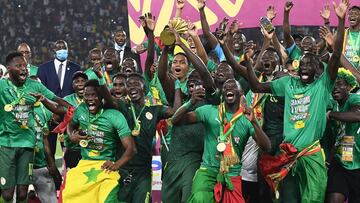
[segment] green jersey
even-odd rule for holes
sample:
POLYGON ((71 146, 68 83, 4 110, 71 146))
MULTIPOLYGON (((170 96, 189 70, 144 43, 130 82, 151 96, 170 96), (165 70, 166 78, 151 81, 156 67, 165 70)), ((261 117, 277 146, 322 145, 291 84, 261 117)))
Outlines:
MULTIPOLYGON (((134 104, 135 114, 138 119, 139 119, 141 126, 139 135, 133 137, 136 144, 137 152, 134 158, 127 163, 124 167, 125 169, 140 168, 149 169, 151 168, 153 140, 155 136, 156 132, 156 126, 159 120, 166 118, 166 112, 167 108, 164 106, 147 106, 139 107, 134 104)), ((129 125, 130 129, 134 129, 135 125, 133 114, 131 110, 131 106, 121 101, 119 103, 119 109, 124 115, 129 125)))
POLYGON ((47 164, 44 147, 44 128, 48 129, 47 123, 50 121, 52 113, 41 104, 40 106, 34 108, 35 117, 35 121, 36 141, 35 151, 34 166, 36 168, 40 168, 45 167, 48 165, 47 164))
MULTIPOLYGON (((219 117, 218 106, 212 105, 205 105, 200 107, 195 110, 197 121, 202 122, 205 127, 204 150, 201 166, 207 168, 211 170, 218 171, 220 166, 219 154, 217 150, 218 138, 220 134, 220 124, 219 117)), ((233 138, 234 142, 234 148, 237 148, 239 160, 241 158, 248 139, 250 136, 254 136, 255 132, 253 126, 243 115, 232 124, 235 126, 231 134, 233 138)), ((240 174, 242 163, 240 163, 233 166, 229 168, 229 176, 237 176, 240 174)), ((226 120, 230 121, 234 113, 225 112, 226 120)))
MULTIPOLYGON (((302 57, 302 52, 300 48, 294 43, 293 46, 288 49, 289 58, 294 60, 298 60, 299 62, 301 55, 302 57)), ((298 68, 297 66, 296 68, 298 68)))
POLYGON ((119 111, 112 109, 103 109, 95 115, 90 113, 86 104, 82 102, 76 109, 73 116, 72 120, 72 124, 80 127, 78 128, 92 138, 88 140, 88 143, 86 147, 81 148, 82 159, 87 160, 105 160, 116 161, 115 157, 117 148, 121 139, 130 136, 131 132, 123 115, 119 111))
MULTIPOLYGON (((343 124, 343 129, 341 134, 337 137, 336 144, 336 150, 335 159, 345 168, 349 170, 360 169, 360 122, 348 122, 343 124)), ((356 106, 360 106, 360 95, 356 94, 350 94, 348 99, 343 106, 339 106, 339 112, 346 112, 350 111, 352 107, 356 106)))
POLYGON ((33 106, 36 100, 30 93, 39 93, 51 100, 52 100, 57 96, 49 90, 43 85, 40 82, 27 78, 23 86, 17 87, 8 79, 4 79, 0 80, 0 117, 1 121, 0 128, 0 146, 13 147, 25 147, 34 148, 36 140, 35 133, 34 125, 33 106))
POLYGON ((213 60, 209 59, 208 60, 208 61, 206 65, 207 65, 207 68, 209 72, 215 72, 217 67, 217 65, 213 60))
POLYGON ((189 159, 196 161, 201 161, 201 157, 203 153, 203 146, 204 142, 205 128, 204 124, 199 122, 200 123, 189 124, 177 126, 172 126, 171 131, 171 141, 169 149, 168 161, 174 161, 182 159, 185 157, 189 157, 189 159))
POLYGON ((344 53, 346 57, 352 64, 356 68, 360 67, 359 66, 360 60, 360 32, 358 31, 352 32, 354 31, 347 30, 345 34, 346 36, 346 44, 344 48, 344 53))
POLYGON ((30 64, 28 64, 27 69, 28 67, 29 76, 37 76, 38 68, 37 66, 30 64))
POLYGON ((90 67, 83 72, 88 76, 88 80, 92 80, 93 79, 98 80, 98 78, 94 71, 93 71, 92 67, 90 67))
MULTIPOLYGON (((68 96, 64 97, 64 100, 71 104, 72 106, 77 107, 82 103, 83 103, 83 99, 79 98, 76 94, 77 93, 72 93, 74 94, 66 95, 68 96)), ((82 148, 79 145, 72 142, 71 141, 67 133, 65 131, 64 136, 64 146, 68 148, 80 150, 82 148)))
POLYGON ((326 124, 326 113, 327 105, 329 101, 334 82, 330 78, 328 71, 326 68, 319 78, 310 84, 306 84, 302 83, 299 77, 287 76, 281 78, 270 82, 272 93, 276 96, 285 96, 284 117, 284 143, 290 143, 295 146, 297 150, 301 150, 309 146, 317 140, 320 140, 324 132, 326 124))
POLYGON ((146 82, 147 89, 149 90, 147 96, 150 99, 151 105, 162 104, 168 104, 165 94, 160 81, 156 72, 154 75, 153 79, 150 81, 146 74, 144 74, 144 78, 146 82))

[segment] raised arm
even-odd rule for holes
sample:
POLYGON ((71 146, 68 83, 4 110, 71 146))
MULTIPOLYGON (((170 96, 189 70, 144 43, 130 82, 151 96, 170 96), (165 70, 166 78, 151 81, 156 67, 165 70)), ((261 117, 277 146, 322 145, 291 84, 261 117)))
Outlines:
POLYGON ((184 104, 176 111, 171 120, 173 125, 188 124, 192 123, 196 123, 197 121, 196 113, 192 111, 190 113, 189 111, 197 102, 202 101, 205 96, 205 91, 202 87, 201 89, 195 89, 193 92, 190 100, 184 104))
POLYGON ((207 69, 207 68, 201 59, 196 55, 181 41, 179 36, 178 33, 174 32, 174 33, 176 37, 176 44, 181 47, 184 51, 186 55, 190 61, 193 65, 195 69, 199 72, 201 77, 204 82, 204 86, 207 91, 214 92, 214 91, 216 88, 215 82, 214 81, 210 73, 207 69))
POLYGON ((151 73, 150 69, 154 62, 155 49, 154 40, 155 19, 155 16, 151 16, 153 15, 150 13, 148 13, 144 16, 140 17, 140 20, 145 32, 146 34, 147 32, 148 42, 147 55, 145 63, 145 73, 148 79, 149 78, 151 80, 153 76, 151 73))
POLYGON ((255 132, 254 137, 254 139, 259 147, 263 150, 267 152, 269 152, 271 149, 271 143, 268 137, 259 125, 254 115, 254 110, 252 109, 247 109, 245 113, 246 118, 249 120, 253 127, 255 132))
POLYGON ((248 78, 247 78, 250 85, 251 90, 256 93, 271 93, 270 83, 269 82, 265 82, 263 83, 259 82, 254 71, 250 62, 245 53, 245 58, 246 60, 244 62, 246 66, 247 70, 248 78))
POLYGON ((253 69, 258 70, 259 70, 261 65, 259 64, 261 64, 261 60, 262 56, 266 49, 270 46, 271 42, 272 39, 275 34, 274 33, 276 32, 273 32, 269 34, 265 29, 261 28, 261 31, 264 37, 264 39, 261 50, 258 56, 255 64, 255 68, 253 69))
POLYGON ((340 66, 340 60, 342 49, 344 39, 345 25, 345 18, 346 12, 349 6, 349 0, 341 0, 341 1, 337 7, 334 1, 333 4, 336 14, 338 17, 338 28, 335 41, 334 46, 333 54, 331 56, 329 60, 328 66, 329 76, 330 74, 330 79, 334 81, 336 79, 339 66, 340 66))
POLYGON ((176 0, 176 12, 175 17, 177 18, 181 18, 182 12, 185 4, 184 0, 176 0))
MULTIPOLYGON (((325 4, 323 8, 320 12, 320 16, 323 18, 324 22, 324 26, 328 27, 329 29, 330 27, 330 22, 329 20, 331 11, 330 13, 330 6, 329 4, 325 4)), ((319 48, 319 53, 321 53, 326 47, 326 41, 322 38, 321 38, 317 45, 319 48)))
POLYGON ((213 49, 216 47, 217 43, 218 43, 216 38, 211 32, 210 27, 207 21, 204 9, 205 8, 205 4, 206 0, 198 0, 198 7, 200 14, 201 25, 202 27, 203 33, 207 39, 209 43, 210 48, 213 49))
POLYGON ((172 101, 172 100, 174 97, 174 80, 171 78, 170 77, 168 73, 168 52, 169 46, 165 46, 160 57, 158 68, 158 77, 163 88, 167 99, 168 101, 172 101))
POLYGON ((225 33, 222 31, 218 31, 217 34, 218 39, 220 44, 222 48, 227 62, 233 69, 235 73, 241 75, 242 77, 247 78, 247 74, 246 67, 243 66, 237 62, 226 43, 225 44, 226 38, 225 33))
POLYGON ((290 12, 293 6, 294 5, 292 1, 287 1, 285 4, 284 11, 283 28, 284 36, 286 47, 287 48, 291 47, 294 44, 294 40, 291 35, 291 29, 289 21, 289 18, 290 12))
MULTIPOLYGON (((272 39, 273 44, 275 49, 276 49, 279 54, 281 54, 281 64, 283 65, 285 61, 286 61, 288 56, 285 49, 281 43, 280 42, 276 34, 277 33, 274 33, 272 39)), ((275 7, 271 5, 267 8, 266 14, 267 18, 272 22, 276 17, 277 13, 276 14, 275 7)))
POLYGON ((198 55, 206 66, 207 62, 208 64, 208 58, 207 54, 199 37, 197 33, 197 29, 193 23, 189 22, 188 25, 188 33, 194 42, 196 50, 197 57, 198 55))
POLYGON ((173 107, 166 110, 165 117, 168 118, 174 115, 174 114, 181 105, 182 103, 182 94, 180 86, 180 82, 181 81, 177 80, 175 82, 175 89, 174 98, 173 107))

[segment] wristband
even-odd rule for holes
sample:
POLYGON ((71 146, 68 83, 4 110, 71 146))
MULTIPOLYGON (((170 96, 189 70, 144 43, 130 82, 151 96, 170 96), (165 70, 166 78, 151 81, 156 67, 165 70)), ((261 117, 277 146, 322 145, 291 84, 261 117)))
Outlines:
POLYGON ((105 85, 106 83, 105 79, 102 77, 103 78, 99 78, 99 85, 105 85))
POLYGON ((180 81, 177 79, 175 82, 175 90, 176 90, 181 88, 180 84, 180 81))

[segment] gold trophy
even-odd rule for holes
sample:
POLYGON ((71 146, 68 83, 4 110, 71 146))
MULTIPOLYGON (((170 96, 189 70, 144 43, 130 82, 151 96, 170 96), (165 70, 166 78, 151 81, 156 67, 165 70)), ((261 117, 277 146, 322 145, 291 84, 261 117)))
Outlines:
POLYGON ((162 42, 166 45, 172 45, 174 44, 176 39, 174 34, 170 31, 170 28, 173 28, 177 33, 182 34, 187 31, 187 27, 188 25, 186 21, 180 18, 175 18, 171 20, 170 20, 167 26, 165 26, 165 28, 160 34, 160 38, 162 42))

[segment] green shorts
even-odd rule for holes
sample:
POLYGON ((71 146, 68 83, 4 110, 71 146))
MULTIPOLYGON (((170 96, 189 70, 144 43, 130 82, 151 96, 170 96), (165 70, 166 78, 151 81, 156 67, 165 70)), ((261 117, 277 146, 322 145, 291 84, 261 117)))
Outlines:
POLYGON ((151 182, 152 180, 151 173, 150 169, 133 169, 129 170, 123 169, 119 169, 120 178, 119 182, 120 188, 118 197, 121 203, 126 202, 126 203, 139 202, 144 203, 148 203, 152 202, 151 197, 151 182))
POLYGON ((8 147, 0 146, 0 189, 7 189, 15 187, 17 185, 27 185, 31 184, 32 180, 33 161, 34 157, 34 149, 30 148, 8 147))

